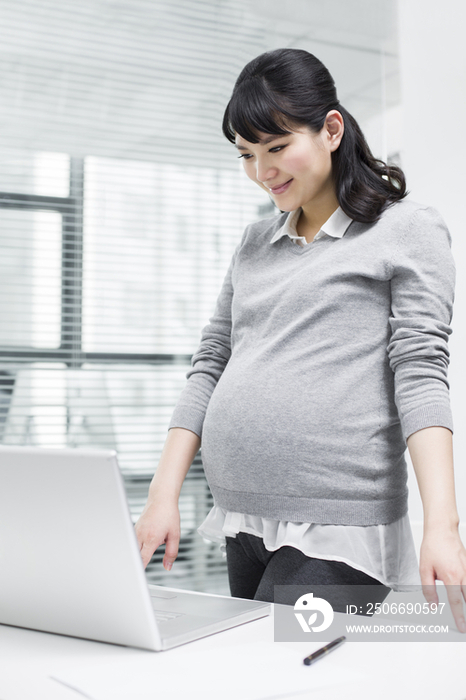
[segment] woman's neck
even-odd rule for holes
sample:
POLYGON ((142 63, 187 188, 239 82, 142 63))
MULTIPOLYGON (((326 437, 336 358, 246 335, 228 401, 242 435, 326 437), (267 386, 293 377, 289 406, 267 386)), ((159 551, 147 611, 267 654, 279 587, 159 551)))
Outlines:
POLYGON ((308 243, 314 240, 315 236, 319 232, 323 225, 337 209, 339 205, 336 195, 328 200, 319 207, 312 207, 311 211, 303 207, 296 226, 298 235, 304 237, 308 243))

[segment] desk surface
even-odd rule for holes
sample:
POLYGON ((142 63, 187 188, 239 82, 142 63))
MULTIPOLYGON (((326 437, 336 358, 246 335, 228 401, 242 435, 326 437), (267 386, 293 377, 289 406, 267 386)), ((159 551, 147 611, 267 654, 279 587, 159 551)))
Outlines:
POLYGON ((311 667, 303 666, 302 659, 319 645, 298 643, 277 643, 273 641, 273 618, 264 618, 166 652, 154 653, 19 629, 0 625, 0 699, 5 700, 74 700, 87 696, 93 700, 146 700, 157 698, 172 700, 188 697, 192 700, 216 700, 220 697, 241 700, 310 700, 436 700, 466 700, 465 647, 462 643, 347 643, 311 667), (52 677, 63 679, 70 684, 68 688, 52 677), (72 690, 72 686, 84 691, 88 695, 72 690))

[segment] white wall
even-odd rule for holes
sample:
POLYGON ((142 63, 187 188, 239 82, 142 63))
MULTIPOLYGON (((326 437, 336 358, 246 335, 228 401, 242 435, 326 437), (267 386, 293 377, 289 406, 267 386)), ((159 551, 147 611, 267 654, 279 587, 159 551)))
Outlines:
MULTIPOLYGON (((464 270, 466 259, 466 219, 464 211, 466 195, 466 57, 464 33, 466 25, 466 4, 461 0, 398 0, 399 13, 402 95, 402 164, 405 170, 412 199, 435 206, 442 214, 450 228, 453 239, 453 249, 457 267, 457 291, 451 343, 452 357, 450 371, 451 394, 455 428, 455 452, 457 495, 460 517, 466 521, 466 403, 464 358, 466 353, 466 277, 464 270)), ((414 479, 412 479, 410 501, 411 519, 422 520, 422 510, 414 479)))

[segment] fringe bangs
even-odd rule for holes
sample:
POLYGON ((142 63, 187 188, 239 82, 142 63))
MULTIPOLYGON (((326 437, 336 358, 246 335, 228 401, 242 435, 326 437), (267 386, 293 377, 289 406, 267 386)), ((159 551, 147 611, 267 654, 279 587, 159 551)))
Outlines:
POLYGON ((286 121, 291 119, 291 115, 287 114, 274 100, 270 90, 259 81, 251 79, 242 84, 232 97, 225 111, 222 128, 224 135, 231 143, 235 143, 236 133, 250 143, 259 143, 259 132, 276 135, 285 135, 291 132, 286 127, 286 121))

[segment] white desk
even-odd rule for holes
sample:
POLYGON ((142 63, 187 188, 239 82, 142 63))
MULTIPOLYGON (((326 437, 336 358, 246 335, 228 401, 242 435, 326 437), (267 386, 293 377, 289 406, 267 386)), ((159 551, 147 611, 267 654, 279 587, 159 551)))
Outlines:
POLYGON ((151 700, 160 698, 164 700, 217 700, 225 696, 246 700, 277 700, 287 698, 295 700, 438 700, 466 700, 465 644, 457 643, 347 643, 311 667, 303 666, 302 659, 320 645, 314 643, 274 643, 273 638, 273 619, 265 618, 166 652, 153 653, 24 630, 0 625, 0 700, 78 700, 86 696, 50 679, 55 676, 87 683, 94 676, 93 693, 87 695, 94 700, 151 700), (296 690, 297 677, 310 685, 307 691, 296 690), (284 666, 280 683, 274 681, 282 657, 284 666), (288 691, 283 692, 283 673, 288 675, 288 691), (95 695, 95 688, 100 684, 102 691, 95 695), (250 690, 256 685, 262 689, 258 692, 250 690))

